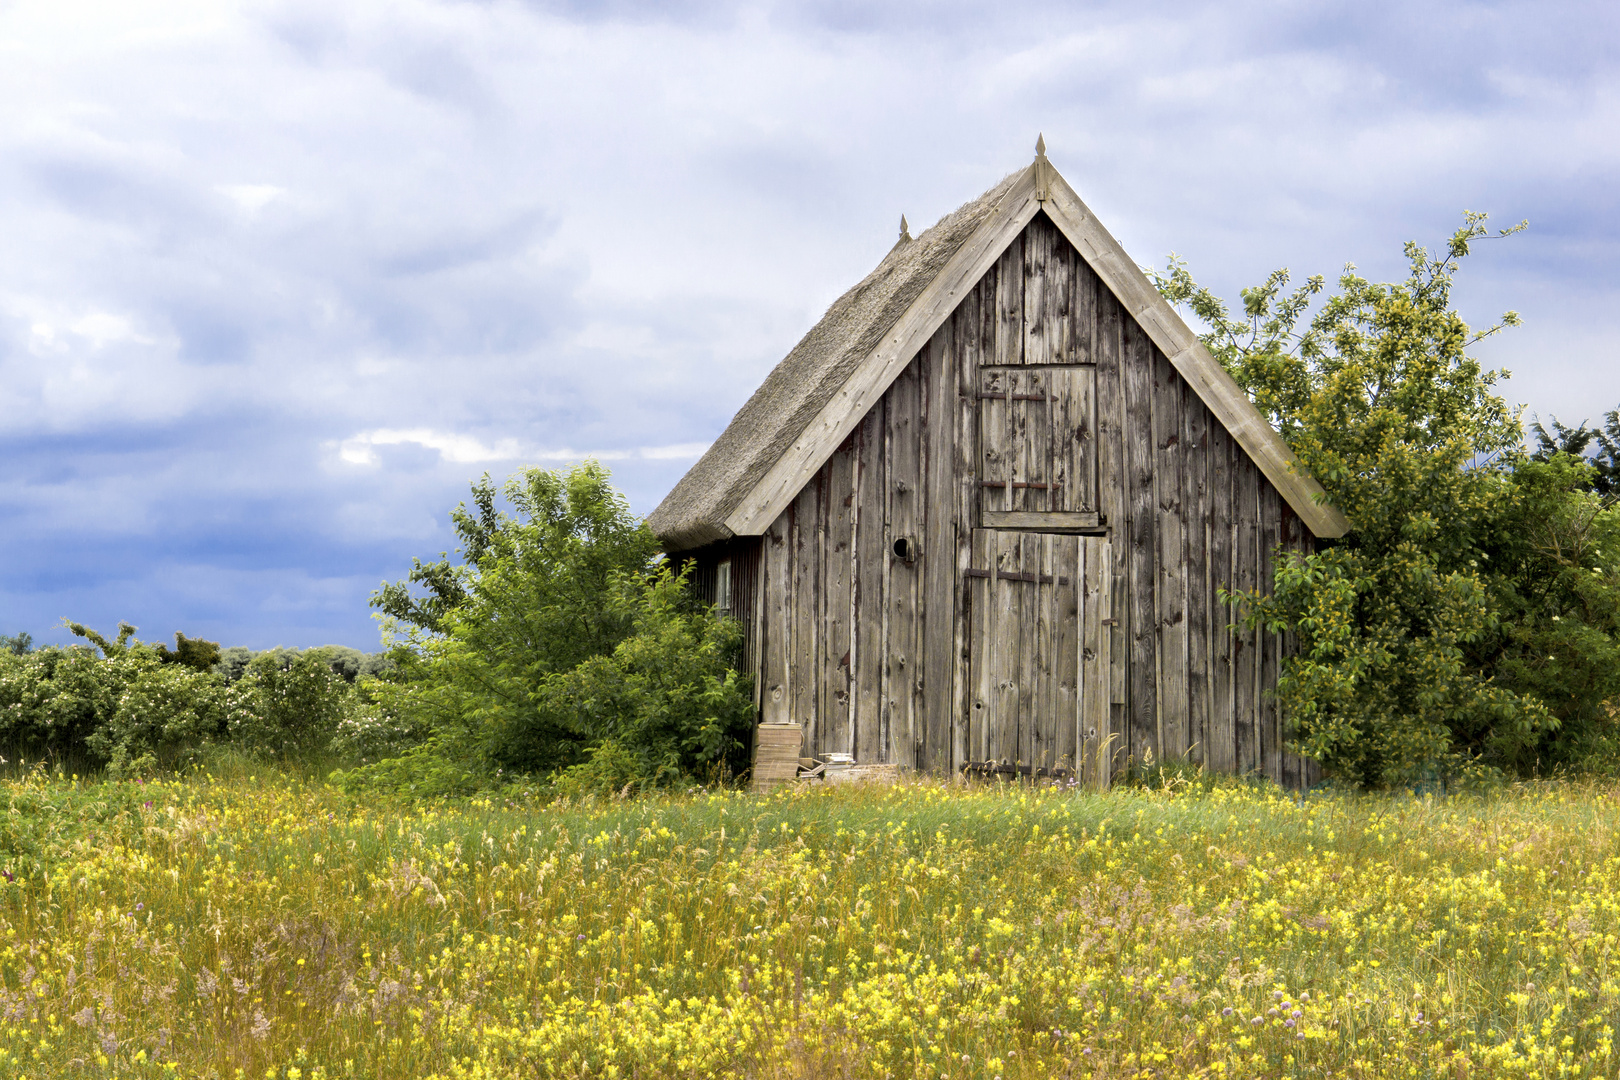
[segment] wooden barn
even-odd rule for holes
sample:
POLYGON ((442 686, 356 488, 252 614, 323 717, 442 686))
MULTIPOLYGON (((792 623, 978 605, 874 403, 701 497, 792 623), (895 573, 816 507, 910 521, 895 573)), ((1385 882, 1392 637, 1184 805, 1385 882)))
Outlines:
POLYGON ((849 754, 858 762, 946 772, 984 761, 1072 771, 1103 785, 1128 760, 1189 758, 1226 772, 1258 772, 1294 788, 1311 781, 1306 762, 1287 752, 1273 693, 1287 639, 1234 627, 1219 590, 1265 587, 1277 557, 1343 534, 1346 523, 1255 408, 1036 146, 1036 160, 914 238, 905 232, 873 272, 841 297, 782 361, 648 520, 672 557, 693 560, 695 581, 713 602, 743 621, 762 724, 798 724, 804 755, 849 754))

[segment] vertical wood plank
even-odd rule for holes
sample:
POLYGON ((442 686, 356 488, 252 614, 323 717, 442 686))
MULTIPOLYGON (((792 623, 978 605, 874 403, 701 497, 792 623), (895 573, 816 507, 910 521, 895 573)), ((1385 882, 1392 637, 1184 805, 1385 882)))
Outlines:
POLYGON ((919 561, 907 562, 892 556, 892 544, 901 538, 910 537, 920 546, 924 539, 919 529, 919 502, 922 495, 921 393, 920 378, 927 355, 927 348, 903 370, 886 395, 887 511, 889 551, 884 561, 887 568, 887 618, 884 641, 886 682, 883 691, 890 721, 892 761, 913 769, 924 765, 916 687, 921 670, 917 636, 920 622, 918 579, 919 561))
POLYGON ((1049 274, 1049 255, 1056 230, 1038 213, 1023 232, 1022 298, 1023 320, 1022 361, 1027 364, 1046 364, 1054 362, 1053 341, 1053 327, 1049 318, 1048 305, 1056 306, 1049 274))
MULTIPOLYGON (((1259 727, 1261 733, 1262 771, 1279 785, 1286 785, 1280 725, 1275 694, 1279 658, 1280 640, 1277 634, 1263 630, 1259 633, 1260 657, 1259 693, 1257 701, 1260 714, 1259 727)), ((1279 494, 1269 482, 1262 477, 1259 487, 1260 544, 1258 553, 1260 590, 1268 595, 1272 592, 1276 549, 1280 540, 1279 494)))
POLYGON ((1185 758, 1189 747, 1186 609, 1186 551, 1180 474, 1184 453, 1180 444, 1185 383, 1160 350, 1153 348, 1154 375, 1153 430, 1156 458, 1155 472, 1157 563, 1155 602, 1158 635, 1160 755, 1166 760, 1185 758))
POLYGON ((1023 364, 1023 300, 1024 288, 1023 259, 1024 239, 1022 235, 1011 244, 998 261, 995 272, 995 328, 994 351, 989 354, 990 362, 998 366, 1023 364))
POLYGON ((1076 511, 1100 510, 1097 491, 1096 386, 1096 368, 1089 366, 1074 366, 1051 371, 1052 389, 1055 400, 1052 425, 1054 448, 1053 477, 1060 486, 1054 492, 1053 509, 1076 511))
MULTIPOLYGON (((1009 415, 1007 457, 1009 463, 1010 495, 1005 505, 1014 510, 1042 512, 1048 508, 1048 489, 1052 443, 1049 428, 1048 372, 1037 369, 1011 372, 1008 385, 1010 391, 1007 411, 1009 415)), ((997 404, 992 400, 983 400, 984 406, 997 404)))
POLYGON ((989 728, 989 757, 997 761, 1016 762, 1020 760, 1020 726, 1022 718, 1019 706, 1020 673, 1019 660, 1023 652, 1021 611, 1016 583, 1004 579, 1001 575, 1020 573, 1022 558, 1022 533, 987 530, 994 555, 995 575, 992 579, 991 620, 986 623, 990 640, 987 646, 994 683, 989 728))
MULTIPOLYGON (((1234 623, 1234 743, 1237 772, 1247 774, 1261 769, 1258 721, 1259 658, 1257 632, 1242 626, 1243 607, 1239 606, 1231 610, 1234 623)), ((1233 447, 1232 464, 1234 499, 1234 580, 1237 590, 1248 593, 1255 589, 1259 579, 1259 532, 1258 509, 1260 475, 1256 466, 1239 447, 1233 447)))
POLYGON ((791 647, 792 667, 790 690, 794 719, 804 726, 807 750, 812 753, 821 751, 818 703, 820 688, 819 649, 820 633, 819 610, 821 562, 818 556, 821 539, 821 499, 824 480, 822 471, 814 478, 794 501, 792 522, 793 632, 791 647))
POLYGON ((760 697, 762 722, 772 724, 798 722, 793 714, 790 694, 791 680, 792 572, 791 525, 793 509, 791 504, 773 523, 763 539, 761 578, 760 588, 763 593, 762 620, 760 697))
POLYGON ((763 714, 765 607, 764 570, 765 551, 769 534, 744 542, 743 554, 740 562, 743 572, 740 579, 748 620, 745 630, 743 669, 752 679, 756 723, 763 714))
POLYGON ((1209 531, 1209 431, 1213 418, 1205 405, 1190 391, 1184 396, 1182 446, 1182 501, 1186 559, 1185 569, 1188 721, 1188 754, 1197 762, 1208 763, 1210 703, 1209 657, 1210 653, 1209 597, 1211 585, 1208 557, 1209 531))
POLYGON ((1082 614, 1083 621, 1081 663, 1081 747, 1083 774, 1087 782, 1099 789, 1106 789, 1112 772, 1113 749, 1111 728, 1112 718, 1110 650, 1113 636, 1104 621, 1112 610, 1109 593, 1113 570, 1109 541, 1100 537, 1082 537, 1079 544, 1082 614))
POLYGON ((969 637, 972 598, 965 574, 972 562, 972 531, 978 524, 979 501, 977 404, 972 393, 985 357, 986 331, 1000 331, 983 284, 957 310, 963 322, 953 353, 951 393, 956 404, 956 442, 952 465, 957 501, 951 510, 956 548, 954 564, 950 569, 950 603, 953 646, 951 677, 951 713, 955 737, 950 768, 954 771, 967 760, 965 739, 971 692, 971 648, 969 637))
POLYGON ((1209 560, 1211 585, 1207 601, 1211 643, 1210 658, 1211 703, 1206 760, 1212 769, 1227 773, 1238 772, 1235 748, 1232 610, 1220 599, 1222 591, 1233 589, 1233 513, 1231 459, 1234 443, 1222 425, 1212 424, 1210 430, 1208 467, 1210 503, 1210 535, 1209 560))
POLYGON ((979 446, 979 502, 983 510, 998 511, 1014 509, 1014 488, 1018 442, 1013 433, 1010 396, 1016 380, 1009 371, 983 370, 977 380, 977 398, 979 446))
POLYGON ((969 635, 971 672, 973 681, 964 747, 964 760, 981 761, 988 760, 990 751, 989 731, 997 702, 993 646, 996 628, 994 618, 995 571, 997 554, 993 543, 995 534, 988 530, 976 529, 972 531, 972 565, 974 569, 987 571, 986 575, 969 578, 971 598, 968 614, 972 621, 969 635))
POLYGON ((1048 244, 1043 320, 1049 328, 1047 332, 1049 363, 1072 364, 1080 361, 1076 354, 1075 293, 1074 275, 1077 253, 1060 231, 1042 215, 1037 219, 1050 237, 1048 244))
POLYGON ((926 441, 925 462, 926 475, 925 528, 927 538, 921 562, 925 614, 922 680, 924 684, 927 768, 944 773, 953 769, 953 747, 958 735, 952 720, 956 604, 953 595, 955 576, 957 502, 955 457, 959 408, 955 383, 956 317, 951 318, 937 331, 930 343, 923 387, 926 441))
POLYGON ((1043 748, 1041 744, 1040 689, 1043 662, 1041 604, 1043 589, 1039 583, 1042 567, 1042 550, 1048 538, 1036 533, 1018 534, 1020 540, 1017 572, 1035 579, 1031 582, 1019 581, 1011 584, 1014 598, 1012 608, 1019 625, 1019 646, 1016 669, 1018 724, 1018 760, 1034 765, 1039 761, 1043 748))
POLYGON ((1069 362, 1079 364, 1095 364, 1099 362, 1098 334, 1101 327, 1099 312, 1099 290, 1106 291, 1097 275, 1066 239, 1060 236, 1062 249, 1069 269, 1069 293, 1071 309, 1069 362))
POLYGON ((1122 331, 1123 310, 1111 292, 1103 287, 1087 265, 1084 277, 1094 286, 1096 321, 1094 340, 1096 365, 1098 486, 1099 510, 1110 537, 1109 595, 1113 606, 1103 615, 1109 634, 1109 680, 1110 730, 1129 748, 1127 648, 1129 621, 1126 602, 1127 554, 1130 548, 1126 504, 1128 462, 1124 431, 1125 400, 1122 331))
POLYGON ((824 508, 823 584, 820 723, 822 727, 822 745, 826 751, 854 754, 851 669, 854 540, 854 432, 827 461, 826 498, 824 508))
POLYGON ((890 761, 886 711, 883 707, 882 687, 884 662, 883 633, 883 579, 888 560, 883 513, 887 482, 884 471, 883 436, 885 429, 885 398, 878 399, 856 429, 854 519, 851 669, 854 680, 852 718, 856 761, 873 763, 890 761))
POLYGON ((1073 417, 1084 407, 1076 398, 1076 380, 1071 377, 1081 369, 1069 368, 1054 368, 1046 371, 1048 398, 1047 421, 1050 443, 1050 462, 1047 478, 1050 485, 1045 505, 1048 510, 1061 511, 1082 508, 1074 506, 1076 479, 1073 475, 1075 452, 1074 430, 1076 421, 1073 417))
POLYGON ((1085 628, 1082 624, 1082 599, 1085 586, 1083 562, 1080 557, 1080 548, 1085 541, 1081 537, 1060 536, 1052 538, 1053 559, 1051 654, 1052 716, 1054 739, 1051 764, 1077 769, 1081 764, 1081 727, 1082 657, 1086 649, 1085 628))
POLYGON ((1124 530, 1128 540, 1128 580, 1126 604, 1129 621, 1129 755, 1140 763, 1149 751, 1155 759, 1164 757, 1159 738, 1157 661, 1156 562, 1157 547, 1155 529, 1157 522, 1154 440, 1154 348, 1144 332, 1128 318, 1122 328, 1125 399, 1125 423, 1128 487, 1127 519, 1124 530))

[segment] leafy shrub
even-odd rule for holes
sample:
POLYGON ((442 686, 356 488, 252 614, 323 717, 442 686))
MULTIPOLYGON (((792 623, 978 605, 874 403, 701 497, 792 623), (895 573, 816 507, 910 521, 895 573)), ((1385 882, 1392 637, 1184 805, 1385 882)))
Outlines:
POLYGON ((431 733, 419 713, 403 716, 382 699, 375 677, 365 677, 356 682, 354 707, 337 721, 329 748, 338 757, 362 764, 400 756, 426 740, 431 733))
POLYGON ((594 462, 563 473, 530 469, 509 479, 503 491, 514 512, 499 510, 488 478, 474 487, 475 515, 462 506, 453 514, 465 562, 416 563, 408 581, 384 587, 374 598, 406 645, 396 653, 403 668, 395 682, 375 685, 376 719, 352 724, 428 732, 423 744, 342 776, 350 790, 391 790, 440 795, 475 790, 514 776, 549 775, 570 790, 640 789, 741 766, 742 737, 752 719, 751 686, 733 670, 740 643, 738 626, 693 600, 682 579, 652 565, 657 542, 594 462))
MULTIPOLYGON (((387 652, 367 654, 347 646, 327 645, 306 651, 319 654, 345 681, 352 683, 363 677, 383 677, 394 670, 394 661, 387 652)), ((268 656, 283 666, 290 665, 306 652, 295 648, 280 647, 259 651, 252 650, 242 646, 234 646, 221 651, 211 669, 233 683, 245 675, 250 664, 259 657, 268 656)))
POLYGON ((117 656, 103 660, 87 648, 49 646, 22 657, 0 651, 0 743, 9 755, 37 758, 58 754, 84 752, 85 740, 116 713, 122 692, 150 662, 138 657, 117 656))
POLYGON ((204 747, 221 737, 226 709, 226 688, 223 680, 210 672, 200 672, 185 664, 160 664, 141 668, 119 696, 115 713, 86 737, 85 748, 102 761, 111 777, 151 773, 159 767, 176 768, 194 763, 204 747))
POLYGON ((1498 539, 1489 553, 1499 629, 1480 651, 1480 664, 1500 683, 1543 702, 1550 716, 1536 739, 1520 741, 1513 756, 1497 750, 1517 772, 1532 771, 1537 765, 1611 769, 1620 764, 1620 732, 1613 704, 1620 700, 1620 508, 1596 492, 1595 466, 1565 453, 1546 460, 1522 462, 1513 474, 1498 539))
POLYGON ((230 742, 250 751, 279 757, 325 749, 355 704, 351 687, 318 650, 310 650, 287 662, 275 654, 260 655, 249 664, 245 675, 229 687, 226 720, 230 742))
POLYGON ((0 747, 23 758, 68 757, 119 776, 194 765, 212 748, 226 744, 259 757, 327 752, 344 721, 361 717, 366 701, 335 667, 328 650, 281 650, 256 655, 233 682, 220 672, 235 650, 222 654, 216 644, 177 634, 175 649, 134 640, 135 627, 122 623, 114 639, 90 628, 70 623, 69 628, 89 645, 49 647, 24 654, 0 650, 0 747))
POLYGON ((734 668, 741 649, 741 626, 693 600, 683 580, 665 569, 650 582, 623 581, 613 601, 631 617, 634 631, 609 654, 587 660, 570 671, 549 677, 535 695, 536 712, 547 728, 574 728, 589 740, 589 760, 565 770, 559 782, 577 790, 612 791, 662 786, 710 771, 720 774, 740 772, 754 714, 750 681, 734 668))

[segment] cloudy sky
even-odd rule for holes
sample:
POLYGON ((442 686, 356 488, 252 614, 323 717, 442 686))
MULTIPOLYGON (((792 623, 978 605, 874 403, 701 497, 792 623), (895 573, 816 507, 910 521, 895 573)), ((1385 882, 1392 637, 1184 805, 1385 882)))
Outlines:
POLYGON ((1543 414, 1595 419, 1620 400, 1620 8, 1611 3, 1406 3, 1233 0, 1217 4, 567 2, 0 0, 0 631, 60 641, 63 615, 106 628, 125 618, 154 640, 180 630, 240 645, 378 644, 369 591, 451 544, 446 516, 475 476, 599 456, 640 513, 651 509, 799 335, 891 246, 902 211, 918 229, 1028 161, 1042 131, 1054 162, 1140 263, 1176 253, 1227 296, 1278 266, 1332 276, 1348 260, 1378 279, 1398 278, 1403 240, 1442 241, 1468 208, 1532 228, 1470 258, 1457 299, 1466 317, 1481 323, 1515 307, 1526 326, 1486 345, 1481 356, 1514 372, 1508 396, 1543 414))

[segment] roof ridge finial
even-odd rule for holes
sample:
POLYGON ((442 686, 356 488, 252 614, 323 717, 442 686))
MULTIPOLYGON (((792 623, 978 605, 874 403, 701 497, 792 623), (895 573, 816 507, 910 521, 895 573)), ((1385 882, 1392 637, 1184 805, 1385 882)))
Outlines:
POLYGON ((899 241, 910 241, 912 237, 909 231, 909 227, 905 215, 902 213, 899 230, 899 241))
POLYGON ((1038 133, 1036 148, 1036 156, 1037 160, 1046 158, 1046 147, 1043 134, 1038 133))

